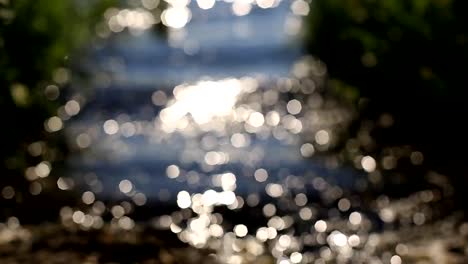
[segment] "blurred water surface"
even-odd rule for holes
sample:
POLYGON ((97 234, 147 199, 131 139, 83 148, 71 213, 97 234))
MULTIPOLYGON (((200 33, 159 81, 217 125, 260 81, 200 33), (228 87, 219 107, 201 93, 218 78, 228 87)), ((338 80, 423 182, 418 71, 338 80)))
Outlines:
MULTIPOLYGON (((305 1, 242 0, 226 1, 199 0, 195 1, 170 0, 160 11, 156 0, 142 0, 141 6, 109 8, 104 15, 104 26, 96 29, 97 38, 84 55, 73 59, 71 73, 74 78, 64 94, 67 100, 55 116, 46 121, 48 132, 64 131, 70 154, 66 159, 65 171, 57 176, 57 188, 77 195, 77 203, 64 206, 60 211, 61 228, 76 235, 81 231, 96 230, 98 238, 90 239, 95 233, 77 236, 76 241, 93 241, 95 247, 112 247, 112 243, 122 243, 136 252, 143 252, 139 258, 168 263, 186 263, 174 261, 183 251, 165 252, 172 244, 152 232, 156 229, 169 234, 193 248, 204 249, 213 255, 184 260, 192 263, 214 261, 222 263, 402 263, 402 257, 411 261, 431 258, 441 263, 450 258, 443 253, 449 246, 463 252, 464 243, 449 244, 447 239, 460 231, 459 240, 468 231, 466 224, 457 225, 458 218, 443 218, 445 202, 453 191, 445 177, 424 168, 424 154, 409 146, 393 147, 377 146, 371 132, 375 128, 386 129, 394 123, 393 117, 385 112, 376 120, 356 120, 358 110, 331 90, 325 63, 301 51, 302 17, 309 13, 310 5, 305 1), (415 185, 401 184, 413 174, 425 174, 425 180, 415 185), (166 27, 163 33, 152 29, 160 18, 166 27), (154 246, 160 247, 159 256, 150 255, 154 246), (425 241, 425 235, 441 239, 425 241), (400 173, 399 166, 411 168, 400 173)), ((34 168, 37 178, 46 178, 51 171, 51 164, 41 163, 34 168)), ((100 252, 101 256, 120 261, 123 255, 100 252)), ((11 218, 6 230, 14 229, 16 219, 11 218)), ((96 256, 93 263, 102 261, 96 256)), ((463 261, 458 255, 452 259, 463 261)))
MULTIPOLYGON (((211 175, 227 172, 232 172, 237 175, 237 186, 245 194, 252 192, 259 193, 265 186, 253 178, 256 168, 266 168, 272 175, 267 182, 273 182, 292 174, 299 175, 310 174, 338 178, 340 183, 351 185, 353 173, 344 168, 338 172, 328 169, 325 165, 305 159, 299 150, 306 138, 302 134, 312 133, 337 123, 326 116, 319 116, 319 111, 297 100, 300 115, 297 119, 287 111, 287 102, 297 93, 302 101, 319 86, 324 74, 303 84, 294 76, 293 67, 301 58, 298 34, 292 33, 288 25, 302 21, 291 12, 289 3, 281 2, 276 8, 266 9, 256 8, 248 15, 240 17, 232 13, 231 4, 218 2, 211 10, 203 10, 192 6, 192 20, 182 29, 168 29, 167 36, 146 31, 136 35, 125 33, 111 38, 93 49, 92 55, 86 62, 97 74, 101 73, 108 78, 105 84, 98 82, 93 95, 80 114, 67 127, 70 142, 85 141, 86 150, 70 158, 70 166, 77 180, 87 178, 82 175, 96 175, 105 190, 103 194, 112 196, 121 193, 117 186, 123 180, 130 180, 137 190, 154 199, 168 191, 173 195, 187 187, 202 191, 213 185, 211 175), (177 166, 184 173, 176 181, 166 176, 166 168, 171 165, 177 166), (169 120, 161 120, 160 110, 165 108, 179 116, 169 120), (219 163, 208 160, 211 155, 216 159, 218 154, 224 157, 219 163), (184 98, 177 98, 176 90, 187 90, 184 98), (256 117, 260 119, 255 126, 249 126, 249 120, 256 117), (304 85, 308 91, 290 91, 304 85), (286 124, 280 124, 279 119, 286 116, 286 124)), ((344 124, 350 116, 343 110, 331 109, 344 124)))

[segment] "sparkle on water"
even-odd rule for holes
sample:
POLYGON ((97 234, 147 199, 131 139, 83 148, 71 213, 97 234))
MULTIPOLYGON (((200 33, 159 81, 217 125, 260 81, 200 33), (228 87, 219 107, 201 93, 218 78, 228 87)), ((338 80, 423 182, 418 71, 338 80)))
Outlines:
MULTIPOLYGON (((341 154, 325 155, 338 142, 354 116, 348 107, 342 106, 323 92, 326 75, 324 64, 311 57, 304 57, 295 63, 291 70, 291 76, 268 80, 263 76, 234 77, 221 79, 204 79, 175 86, 171 93, 166 90, 155 90, 147 99, 162 110, 150 119, 133 119, 128 115, 100 120, 96 126, 82 131, 67 131, 73 136, 72 145, 87 153, 104 141, 115 155, 128 151, 121 138, 147 138, 147 144, 184 141, 184 150, 176 163, 165 166, 163 175, 154 175, 170 179, 174 185, 184 182, 190 187, 173 195, 165 188, 158 190, 158 200, 176 205, 177 209, 169 215, 155 215, 154 227, 171 231, 182 241, 196 248, 212 249, 220 263, 251 263, 261 256, 271 256, 279 263, 379 263, 401 264, 417 258, 419 254, 446 264, 446 259, 435 251, 429 252, 423 250, 409 240, 410 235, 400 231, 417 225, 411 235, 431 230, 430 222, 436 213, 430 205, 443 199, 451 191, 443 176, 432 172, 428 177, 441 188, 424 190, 394 201, 383 193, 371 202, 355 194, 382 183, 382 171, 396 169, 398 159, 407 158, 415 167, 423 164, 424 154, 416 150, 388 151, 380 155, 363 151, 372 141, 366 129, 357 138, 346 140, 345 154, 349 156, 347 161, 364 174, 363 178, 356 177, 352 187, 345 187, 312 168, 294 176, 287 168, 271 169, 262 162, 271 159, 276 163, 289 159, 314 163, 311 159, 316 156, 326 164, 328 169, 338 169, 346 164, 341 154), (241 214, 251 211, 261 212, 258 219, 241 218, 235 224, 228 214, 223 215, 226 209, 241 214), (266 153, 261 144, 274 140, 277 145, 288 146, 288 150, 266 153), (242 185, 258 186, 254 191, 249 193, 241 189, 242 185), (243 170, 230 172, 230 165, 242 164, 243 170), (188 165, 196 163, 198 170, 188 165), (378 232, 381 225, 386 231, 378 232)), ((278 7, 282 0, 226 0, 224 4, 214 0, 197 0, 195 5, 188 0, 170 0, 162 12, 154 12, 161 5, 159 0, 142 0, 139 8, 110 8, 104 15, 107 27, 96 29, 97 35, 104 38, 127 29, 132 33, 140 33, 161 22, 172 30, 183 30, 192 19, 193 8, 208 10, 223 4, 231 5, 230 11, 236 16, 248 16, 255 8, 266 9, 278 7)), ((129 178, 118 181, 112 188, 126 198, 119 203, 104 203, 101 199, 105 186, 96 174, 91 173, 84 177, 88 188, 80 193, 80 205, 63 207, 59 213, 63 227, 72 229, 78 227, 83 230, 102 229, 106 226, 127 231, 135 229, 139 224, 132 219, 132 212, 147 204, 151 194, 144 193, 139 189, 142 183, 129 178), (109 214, 112 218, 111 222, 104 221, 109 214)), ((44 120, 44 128, 51 134, 66 129, 67 120, 80 114, 86 107, 82 97, 74 97, 67 100, 57 115, 44 120)), ((29 192, 38 196, 44 188, 41 179, 50 177, 53 165, 45 160, 25 170, 25 178, 31 182, 29 192)), ((287 3, 291 13, 285 24, 286 33, 298 33, 301 25, 300 17, 305 16, 310 12, 309 1, 295 0, 287 3)), ((19 220, 11 216, 0 228, 0 244, 13 241, 30 239, 31 233, 19 225, 19 220)), ((72 177, 62 176, 55 183, 61 191, 80 190, 72 177)), ((38 157, 47 152, 45 142, 34 142, 27 148, 31 156, 38 157)), ((43 90, 48 100, 56 100, 62 93, 57 85, 49 85, 43 90)), ((0 195, 7 200, 15 199, 16 193, 12 186, 3 186, 0 195)), ((57 83, 64 83, 70 78, 68 70, 60 69, 53 76, 57 83)), ((461 234, 468 235, 468 227, 466 223, 460 227, 461 234)), ((426 246, 436 248, 438 244, 426 242, 426 246)), ((391 116, 386 115, 384 119, 392 121, 391 116)))

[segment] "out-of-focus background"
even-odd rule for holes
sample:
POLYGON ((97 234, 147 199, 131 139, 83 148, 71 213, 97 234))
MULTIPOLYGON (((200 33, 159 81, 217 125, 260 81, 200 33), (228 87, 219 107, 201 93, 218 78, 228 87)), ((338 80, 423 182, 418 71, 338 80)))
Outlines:
POLYGON ((468 263, 468 223, 465 215, 467 178, 465 165, 467 142, 465 73, 468 69, 468 22, 465 16, 468 4, 461 0, 222 0, 69 0, 0 0, 0 108, 1 112, 0 219, 0 263, 350 263, 468 263))

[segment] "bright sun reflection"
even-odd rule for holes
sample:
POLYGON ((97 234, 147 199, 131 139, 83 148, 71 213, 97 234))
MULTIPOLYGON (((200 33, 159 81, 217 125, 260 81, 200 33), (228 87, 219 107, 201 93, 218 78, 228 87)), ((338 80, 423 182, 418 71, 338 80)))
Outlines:
POLYGON ((244 89, 243 81, 235 79, 228 79, 217 81, 202 81, 194 85, 182 85, 175 88, 174 91, 175 100, 167 107, 161 111, 160 117, 166 130, 174 130, 180 122, 184 122, 184 118, 190 115, 196 123, 200 125, 205 124, 211 121, 215 118, 223 118, 232 117, 234 113, 233 109, 237 101, 238 97, 244 89))
POLYGON ((191 17, 191 13, 190 9, 184 6, 182 7, 171 7, 163 11, 161 15, 161 19, 164 25, 168 26, 169 27, 177 29, 182 28, 190 21, 191 17))
POLYGON ((208 9, 212 8, 215 4, 216 0, 197 0, 197 2, 198 6, 202 9, 208 9))

